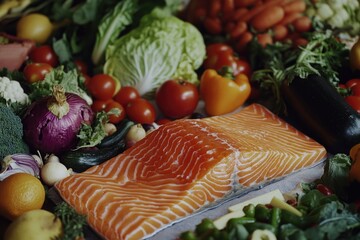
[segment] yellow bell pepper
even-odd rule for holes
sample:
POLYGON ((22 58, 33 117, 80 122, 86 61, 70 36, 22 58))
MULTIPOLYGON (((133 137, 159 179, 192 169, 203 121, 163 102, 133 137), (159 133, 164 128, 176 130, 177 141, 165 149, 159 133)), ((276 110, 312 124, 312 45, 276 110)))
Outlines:
POLYGON ((208 69, 203 72, 200 81, 200 93, 201 97, 205 104, 205 110, 207 114, 211 116, 220 115, 226 114, 231 112, 243 105, 248 98, 251 92, 251 88, 248 77, 244 74, 240 74, 236 75, 233 80, 231 77, 221 75, 216 71, 212 69, 208 69))

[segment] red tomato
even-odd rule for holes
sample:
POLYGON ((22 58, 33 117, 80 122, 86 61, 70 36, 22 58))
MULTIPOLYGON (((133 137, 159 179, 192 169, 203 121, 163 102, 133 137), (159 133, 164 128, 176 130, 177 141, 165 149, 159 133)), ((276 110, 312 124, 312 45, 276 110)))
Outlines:
POLYGON ((123 120, 125 118, 126 114, 124 107, 119 103, 115 101, 111 100, 112 101, 108 102, 105 108, 105 112, 107 112, 108 114, 110 124, 111 123, 116 124, 123 120), (118 111, 118 114, 109 113, 109 110, 110 111, 118 111))
POLYGON ((155 122, 159 125, 162 125, 172 121, 172 120, 166 118, 162 118, 158 120, 155 122))
POLYGON ((234 75, 237 75, 241 73, 245 74, 249 79, 251 78, 252 70, 250 65, 249 62, 243 59, 236 58, 238 59, 235 60, 236 64, 236 69, 234 71, 234 75))
POLYGON ((345 83, 346 87, 351 88, 355 86, 355 85, 359 85, 360 81, 360 79, 351 79, 349 80, 345 83))
POLYGON ((359 113, 360 113, 360 97, 358 96, 347 96, 346 98, 345 96, 345 101, 354 109, 359 113))
POLYGON ((105 74, 97 74, 92 77, 88 83, 87 86, 89 93, 95 98, 99 100, 107 100, 112 98, 115 92, 116 86, 115 80, 109 75, 105 74))
POLYGON ((351 95, 360 97, 360 84, 356 84, 352 86, 351 89, 351 95))
POLYGON ((204 61, 203 65, 205 69, 212 69, 219 70, 225 66, 233 67, 235 70, 236 66, 236 63, 234 57, 234 53, 233 49, 229 46, 225 44, 221 43, 213 43, 215 44, 211 44, 207 45, 206 50, 207 57, 204 61))
POLYGON ((91 107, 94 112, 98 112, 104 110, 105 110, 106 107, 108 103, 110 103, 112 100, 111 99, 107 100, 96 100, 96 98, 91 106, 91 107))
POLYGON ((56 67, 59 63, 58 61, 58 57, 54 51, 51 46, 47 45, 41 45, 43 46, 34 47, 31 51, 29 55, 29 58, 32 62, 37 63, 46 63, 52 66, 52 67, 56 67))
POLYGON ((344 84, 338 84, 338 87, 342 89, 347 89, 347 86, 344 84))
POLYGON ((52 71, 53 67, 50 65, 46 63, 30 63, 26 65, 23 71, 23 72, 25 79, 28 83, 32 83, 44 80, 46 74, 52 71))
POLYGON ((119 91, 114 97, 114 100, 118 102, 123 106, 125 107, 128 103, 130 101, 137 98, 140 98, 140 94, 137 89, 131 86, 122 86, 119 91))
POLYGON ((210 44, 206 47, 206 51, 207 57, 204 61, 203 65, 205 69, 213 69, 218 71, 224 67, 231 67, 234 75, 238 75, 240 73, 245 73, 250 79, 252 70, 250 64, 246 60, 238 58, 235 54, 232 48, 226 44, 220 43, 213 43, 215 44, 210 44))
POLYGON ((146 124, 151 124, 155 121, 156 117, 156 111, 154 107, 150 102, 145 99, 141 98, 137 98, 132 100, 125 106, 126 114, 129 119, 135 122, 143 124, 148 123, 146 124))
POLYGON ((76 66, 76 67, 80 73, 82 73, 86 75, 88 74, 88 68, 87 64, 83 61, 79 59, 75 60, 74 62, 76 66))
POLYGON ((199 93, 197 87, 193 84, 189 82, 182 80, 168 80, 163 83, 159 88, 156 93, 156 103, 163 115, 169 118, 175 119, 182 118, 189 115, 193 113, 197 106, 199 99, 199 93))
POLYGON ((91 77, 89 75, 85 74, 82 73, 83 81, 85 87, 88 88, 88 85, 91 79, 91 77))

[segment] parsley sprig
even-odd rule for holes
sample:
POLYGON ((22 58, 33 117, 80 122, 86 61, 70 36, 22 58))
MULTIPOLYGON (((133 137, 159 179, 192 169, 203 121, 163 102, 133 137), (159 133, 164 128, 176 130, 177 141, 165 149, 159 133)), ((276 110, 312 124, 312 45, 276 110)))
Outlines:
POLYGON ((85 226, 87 226, 86 216, 84 215, 78 214, 70 205, 65 202, 63 202, 55 206, 54 212, 57 217, 59 217, 62 222, 63 226, 63 234, 61 238, 63 240, 69 240, 80 239, 84 237, 84 230, 85 226))

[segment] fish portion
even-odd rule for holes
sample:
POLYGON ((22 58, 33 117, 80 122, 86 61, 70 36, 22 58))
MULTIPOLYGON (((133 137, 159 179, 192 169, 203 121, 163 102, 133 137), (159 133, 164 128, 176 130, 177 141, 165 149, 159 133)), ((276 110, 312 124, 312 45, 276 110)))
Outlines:
POLYGON ((59 182, 55 186, 61 197, 80 213, 87 215, 90 226, 106 239, 140 239, 151 235, 175 221, 185 217, 229 195, 272 181, 319 162, 325 157, 326 151, 322 146, 277 117, 261 105, 253 104, 235 114, 195 120, 177 120, 162 126, 132 147, 121 154, 98 166, 93 167, 84 172, 69 177, 59 182))

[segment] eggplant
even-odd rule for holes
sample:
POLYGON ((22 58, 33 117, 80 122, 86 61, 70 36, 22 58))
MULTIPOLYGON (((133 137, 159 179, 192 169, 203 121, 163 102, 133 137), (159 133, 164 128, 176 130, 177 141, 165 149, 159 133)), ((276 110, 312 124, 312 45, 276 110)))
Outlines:
POLYGON ((282 86, 282 94, 287 110, 288 116, 297 128, 324 146, 328 152, 333 154, 338 153, 342 153, 349 154, 351 147, 360 142, 360 114, 350 106, 338 92, 333 85, 323 77, 316 75, 310 75, 305 79, 297 77, 290 82, 285 82, 282 86))

